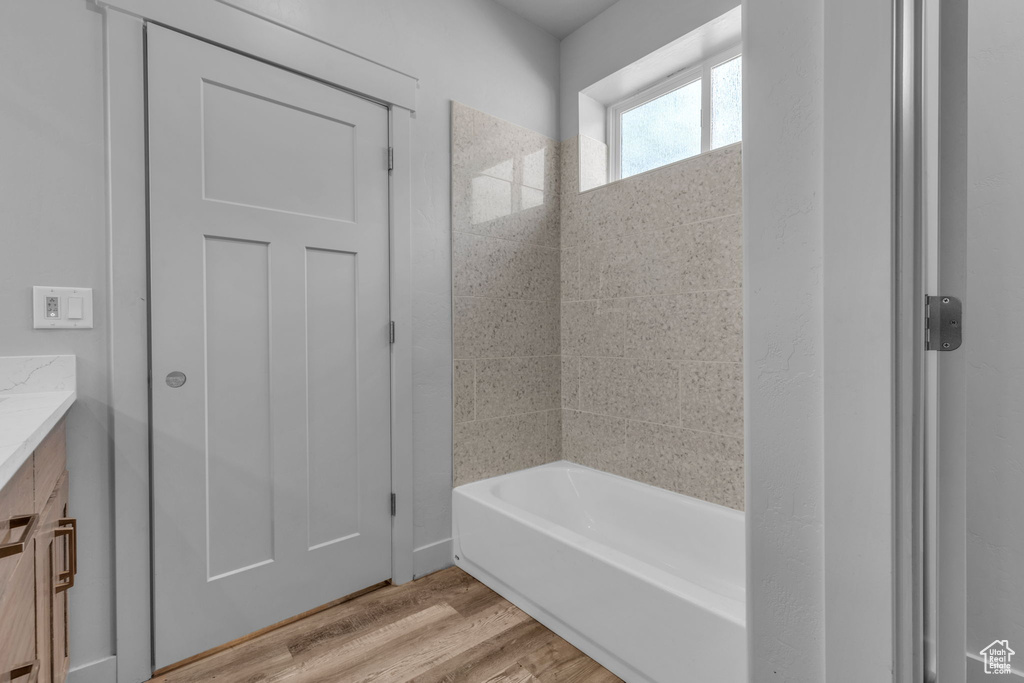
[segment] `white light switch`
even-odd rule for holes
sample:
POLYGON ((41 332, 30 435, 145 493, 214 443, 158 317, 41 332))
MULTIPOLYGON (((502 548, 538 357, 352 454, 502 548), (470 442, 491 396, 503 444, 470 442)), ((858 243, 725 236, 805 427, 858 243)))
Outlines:
POLYGON ((68 318, 71 320, 81 320, 83 317, 83 297, 79 296, 72 296, 68 298, 68 318))
POLYGON ((93 315, 92 288, 51 287, 37 286, 33 288, 33 326, 37 329, 93 329, 93 315))

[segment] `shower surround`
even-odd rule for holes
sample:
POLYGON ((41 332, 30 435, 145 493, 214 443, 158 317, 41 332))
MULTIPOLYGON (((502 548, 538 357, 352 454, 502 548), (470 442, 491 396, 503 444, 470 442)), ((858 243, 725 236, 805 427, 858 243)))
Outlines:
POLYGON ((741 147, 736 144, 617 182, 580 192, 580 144, 587 160, 582 170, 585 186, 597 185, 605 167, 602 143, 582 137, 559 143, 464 106, 453 104, 453 261, 455 377, 454 471, 456 485, 557 460, 564 459, 736 509, 743 509, 742 284, 741 147))
POLYGON ((453 102, 452 113, 453 321, 454 377, 454 481, 457 485, 554 461, 560 458, 561 424, 559 334, 559 147, 556 141, 453 102))
MULTIPOLYGON (((741 147, 736 144, 580 193, 580 137, 563 142, 561 233, 563 459, 738 509, 743 508, 742 221, 741 147)), ((587 150, 595 141, 583 139, 587 150)))

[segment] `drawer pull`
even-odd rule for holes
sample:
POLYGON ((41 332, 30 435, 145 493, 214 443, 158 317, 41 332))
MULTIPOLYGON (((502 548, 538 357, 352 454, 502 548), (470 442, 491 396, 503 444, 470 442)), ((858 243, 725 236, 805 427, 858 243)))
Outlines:
POLYGON ((56 594, 74 587, 74 578, 77 573, 77 520, 73 518, 61 518, 58 522, 58 526, 54 531, 55 537, 68 536, 68 542, 68 569, 58 573, 59 582, 53 587, 56 594))
POLYGON ((38 513, 33 515, 14 517, 10 519, 9 526, 12 531, 16 528, 21 527, 22 531, 20 539, 17 541, 0 545, 0 558, 11 556, 24 552, 25 548, 31 537, 38 520, 38 513))
POLYGON ((0 675, 0 683, 11 683, 16 680, 27 676, 25 683, 36 683, 41 669, 40 662, 41 661, 37 660, 33 662, 16 667, 10 671, 0 675))

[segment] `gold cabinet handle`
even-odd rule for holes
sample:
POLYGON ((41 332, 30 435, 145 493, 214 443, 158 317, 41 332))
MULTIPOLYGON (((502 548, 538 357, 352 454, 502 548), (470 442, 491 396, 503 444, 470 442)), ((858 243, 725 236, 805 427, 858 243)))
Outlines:
POLYGON ((31 538, 38 521, 38 514, 32 514, 32 515, 12 517, 9 522, 10 529, 21 527, 22 531, 20 540, 0 545, 0 558, 6 557, 22 553, 31 538))
POLYGON ((70 569, 73 574, 77 575, 78 571, 77 564, 77 518, 60 518, 58 522, 58 527, 70 527, 72 531, 71 538, 70 569))
POLYGON ((28 677, 26 683, 36 683, 38 678, 41 667, 39 660, 16 667, 8 672, 0 675, 0 683, 8 683, 27 676, 28 677))
POLYGON ((54 531, 55 537, 68 536, 68 569, 58 573, 59 582, 53 587, 56 594, 74 587, 75 582, 74 578, 77 573, 77 520, 73 518, 61 518, 58 522, 58 526, 54 531))

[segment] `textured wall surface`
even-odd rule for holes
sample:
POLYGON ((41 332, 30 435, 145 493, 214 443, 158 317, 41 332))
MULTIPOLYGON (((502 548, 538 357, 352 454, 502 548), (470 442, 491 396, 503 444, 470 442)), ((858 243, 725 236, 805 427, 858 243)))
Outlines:
POLYGON ((580 194, 579 137, 563 141, 561 230, 562 264, 561 350, 562 356, 563 458, 733 508, 743 509, 742 228, 741 146, 733 145, 580 194))
MULTIPOLYGON (((1024 78, 1024 5, 1014 0, 993 0, 969 3, 969 99, 967 273, 964 346, 961 352, 967 354, 967 655, 978 658, 981 649, 997 639, 1007 639, 1018 654, 1011 661, 1014 670, 1024 673, 1024 495, 1024 421, 1024 365, 1017 342, 1024 333, 1024 272, 1019 265, 1024 246, 1021 220, 1024 215, 1024 164, 1024 131, 1020 126, 1024 105, 1019 86, 1024 78)), ((984 673, 975 680, 989 679, 984 673)))
POLYGON ((452 154, 454 411, 453 466, 456 485, 557 460, 560 454, 559 259, 559 179, 558 144, 552 139, 454 102, 452 110, 452 154))
POLYGON ((102 74, 102 17, 84 3, 16 1, 0 2, 0 58, 5 66, 0 73, 0 204, 3 208, 0 247, 0 356, 74 354, 77 358, 78 399, 68 415, 68 461, 71 511, 79 520, 80 571, 74 590, 69 592, 72 666, 100 659, 112 653, 113 587, 109 418, 109 366, 106 219, 104 172, 105 161, 102 74), (32 285, 92 287, 95 329, 87 330, 32 330, 32 285))
POLYGON ((747 523, 749 677, 754 682, 819 683, 824 680, 823 384, 823 65, 823 3, 819 0, 756 0, 743 3, 744 61, 744 330, 747 365, 745 396, 747 523))

